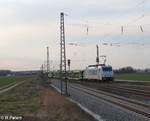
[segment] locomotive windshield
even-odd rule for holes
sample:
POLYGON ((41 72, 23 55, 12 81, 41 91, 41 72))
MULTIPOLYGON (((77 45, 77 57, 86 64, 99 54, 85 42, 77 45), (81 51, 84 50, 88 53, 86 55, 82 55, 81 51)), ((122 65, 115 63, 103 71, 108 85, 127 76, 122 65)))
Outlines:
POLYGON ((103 71, 112 71, 112 67, 102 67, 103 71))

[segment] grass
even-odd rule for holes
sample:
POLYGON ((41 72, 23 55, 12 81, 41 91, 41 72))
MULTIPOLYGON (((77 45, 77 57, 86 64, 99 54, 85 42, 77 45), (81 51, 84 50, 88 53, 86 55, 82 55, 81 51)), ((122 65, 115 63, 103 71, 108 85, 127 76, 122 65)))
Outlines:
POLYGON ((25 81, 23 84, 19 85, 11 90, 7 92, 0 94, 0 115, 6 115, 11 116, 9 115, 16 116, 23 116, 23 120, 28 121, 32 120, 33 121, 95 121, 94 119, 82 110, 75 104, 71 102, 64 96, 62 96, 58 93, 52 88, 48 87, 46 83, 42 80, 38 79, 36 79, 29 81, 25 81))
MULTIPOLYGON (((27 81, 25 82, 21 85, 18 86, 7 92, 0 94, 0 115, 22 115, 26 112, 35 112, 39 109, 40 105, 38 102, 38 92, 39 88, 36 81, 27 81)), ((22 78, 25 79, 27 78, 22 78)))
POLYGON ((150 81, 150 74, 140 74, 134 73, 132 74, 115 74, 115 79, 124 80, 130 80, 143 81, 150 81))
POLYGON ((15 83, 19 81, 28 80, 32 79, 33 78, 35 77, 31 76, 16 76, 6 77, 2 76, 1 78, 0 76, 0 87, 3 86, 13 83, 15 83))

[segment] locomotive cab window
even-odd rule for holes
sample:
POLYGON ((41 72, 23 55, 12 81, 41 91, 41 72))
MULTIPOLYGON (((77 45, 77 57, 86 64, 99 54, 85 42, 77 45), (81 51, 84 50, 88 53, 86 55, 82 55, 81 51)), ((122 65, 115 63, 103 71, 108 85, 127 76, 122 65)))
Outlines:
POLYGON ((105 71, 112 71, 112 67, 102 67, 102 70, 105 71))

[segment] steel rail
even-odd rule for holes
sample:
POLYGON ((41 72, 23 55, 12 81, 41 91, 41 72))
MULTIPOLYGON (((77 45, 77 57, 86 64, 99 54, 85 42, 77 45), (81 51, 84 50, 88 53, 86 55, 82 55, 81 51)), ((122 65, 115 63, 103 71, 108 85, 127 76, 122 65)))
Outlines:
POLYGON ((106 92, 93 89, 85 87, 86 86, 82 86, 78 84, 76 84, 76 86, 72 84, 70 84, 70 87, 81 91, 90 95, 99 98, 97 99, 101 99, 105 101, 109 102, 113 104, 115 104, 119 106, 129 110, 135 112, 139 114, 141 114, 149 118, 150 118, 150 105, 146 104, 143 103, 138 101, 132 100, 125 98, 124 98, 120 96, 115 95, 110 93, 106 93, 106 92))
POLYGON ((132 93, 138 95, 145 96, 146 97, 150 97, 150 91, 147 91, 139 89, 135 89, 124 87, 117 86, 113 86, 109 85, 110 86, 105 86, 104 88, 118 90, 123 91, 128 93, 132 93))

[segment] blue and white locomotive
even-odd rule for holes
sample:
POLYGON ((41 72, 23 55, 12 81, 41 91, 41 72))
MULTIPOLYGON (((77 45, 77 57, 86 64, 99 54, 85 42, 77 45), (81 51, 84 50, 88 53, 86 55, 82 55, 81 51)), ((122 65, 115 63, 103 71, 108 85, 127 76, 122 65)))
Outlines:
POLYGON ((86 69, 84 73, 84 75, 85 79, 94 80, 110 81, 113 81, 114 75, 112 68, 110 65, 100 64, 96 65, 89 65, 86 69))

